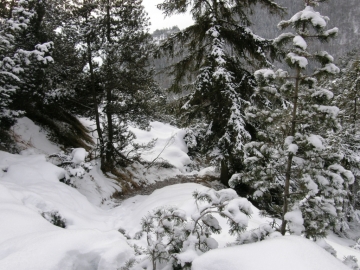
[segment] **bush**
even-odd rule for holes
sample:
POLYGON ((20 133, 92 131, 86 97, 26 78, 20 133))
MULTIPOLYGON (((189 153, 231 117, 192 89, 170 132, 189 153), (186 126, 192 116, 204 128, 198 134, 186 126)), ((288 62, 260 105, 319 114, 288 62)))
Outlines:
POLYGON ((86 172, 89 172, 93 167, 90 162, 85 162, 85 158, 87 157, 88 153, 82 148, 77 148, 73 149, 68 149, 66 152, 62 151, 56 154, 49 156, 51 158, 51 162, 56 165, 65 169, 66 171, 65 178, 61 179, 60 181, 70 186, 75 187, 74 183, 74 177, 83 178, 86 172))
POLYGON ((66 228, 66 220, 60 216, 59 212, 55 211, 53 212, 46 212, 42 213, 42 216, 48 221, 54 225, 59 227, 62 228, 66 228))
POLYGON ((217 241, 210 236, 214 233, 220 233, 222 228, 214 214, 217 214, 226 219, 230 226, 229 234, 238 235, 247 228, 248 217, 252 212, 250 202, 243 198, 239 198, 234 190, 230 189, 220 190, 221 191, 210 190, 206 192, 194 192, 193 196, 196 204, 196 210, 190 214, 182 210, 175 207, 165 207, 157 209, 142 219, 142 234, 146 234, 147 246, 146 252, 149 258, 147 262, 142 261, 142 265, 147 263, 155 270, 159 265, 173 267, 173 269, 190 269, 192 261, 201 254, 207 251, 218 247, 217 241))

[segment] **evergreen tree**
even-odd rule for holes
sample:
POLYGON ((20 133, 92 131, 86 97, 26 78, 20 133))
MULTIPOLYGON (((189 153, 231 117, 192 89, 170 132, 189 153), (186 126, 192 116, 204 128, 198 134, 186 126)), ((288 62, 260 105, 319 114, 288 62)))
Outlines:
POLYGON ((341 232, 344 228, 348 228, 347 222, 355 220, 355 221, 360 222, 359 210, 359 199, 358 192, 359 188, 358 179, 360 175, 360 153, 359 142, 360 144, 359 113, 358 108, 360 89, 360 61, 353 56, 348 60, 348 64, 334 80, 330 82, 326 82, 325 85, 331 87, 335 93, 334 104, 339 107, 340 111, 339 117, 342 127, 341 131, 333 140, 343 155, 342 164, 345 168, 352 171, 355 177, 355 181, 348 191, 349 193, 350 203, 345 206, 344 217, 338 225, 338 228, 341 232))
POLYGON ((69 111, 80 114, 85 114, 82 108, 83 104, 88 104, 88 102, 76 100, 76 90, 81 89, 84 84, 82 75, 84 66, 86 65, 86 55, 83 50, 78 49, 83 42, 81 34, 79 30, 79 22, 82 18, 76 13, 78 4, 77 1, 63 0, 47 0, 45 3, 46 14, 43 18, 43 23, 42 28, 46 35, 54 44, 54 49, 52 52, 52 56, 56 64, 48 66, 46 72, 45 98, 44 103, 54 106, 58 105, 69 111))
POLYGON ((78 18, 70 28, 78 28, 83 47, 79 50, 83 50, 86 55, 87 66, 84 73, 86 89, 79 89, 81 94, 77 97, 90 92, 91 100, 91 115, 95 118, 98 137, 98 143, 103 171, 113 171, 116 165, 125 166, 138 157, 124 154, 124 150, 141 147, 133 144, 134 135, 127 128, 129 124, 136 125, 143 127, 147 126, 152 114, 148 104, 156 98, 157 87, 152 76, 152 71, 148 61, 151 50, 151 37, 147 32, 148 21, 140 0, 134 1, 119 1, 101 0, 97 1, 88 1, 74 11, 78 18), (95 57, 100 64, 95 63, 95 57))
POLYGON ((328 229, 335 224, 337 218, 341 213, 343 205, 346 201, 347 189, 354 179, 352 173, 341 166, 341 154, 332 140, 340 127, 337 121, 339 109, 331 104, 333 93, 329 90, 319 86, 318 79, 324 76, 338 73, 339 69, 333 64, 333 58, 325 51, 311 51, 307 41, 312 40, 326 41, 337 34, 338 28, 326 30, 328 18, 321 15, 313 9, 322 1, 305 0, 305 9, 295 14, 290 20, 280 22, 278 26, 283 29, 291 26, 294 31, 282 34, 274 40, 274 44, 282 51, 290 71, 263 69, 254 72, 258 85, 256 91, 252 96, 252 105, 246 110, 246 118, 257 129, 256 140, 245 145, 245 172, 233 176, 230 182, 231 186, 241 183, 249 184, 254 190, 253 198, 258 200, 267 205, 267 209, 283 221, 279 229, 283 236, 288 229, 291 233, 300 233, 304 230, 307 237, 324 237, 328 229), (319 62, 318 66, 308 67, 310 62, 319 62))
POLYGON ((126 166, 129 159, 121 152, 127 147, 134 137, 127 129, 129 123, 139 125, 143 127, 147 126, 149 118, 150 111, 147 107, 148 102, 153 98, 153 94, 156 87, 153 80, 151 70, 148 65, 148 60, 151 47, 151 37, 147 32, 148 20, 140 0, 132 1, 111 1, 107 0, 102 3, 104 15, 102 22, 104 26, 104 42, 103 46, 104 50, 103 54, 104 62, 100 71, 104 89, 106 94, 104 111, 106 116, 105 126, 106 142, 106 163, 107 169, 111 168, 117 163, 122 166, 126 166))
POLYGON ((271 1, 210 0, 180 1, 167 0, 158 6, 167 16, 178 13, 183 13, 190 10, 195 24, 174 35, 161 45, 161 49, 173 57, 180 56, 181 60, 174 64, 171 73, 174 77, 174 82, 170 88, 171 91, 188 93, 181 101, 181 114, 183 121, 189 128, 186 139, 191 152, 198 152, 212 159, 212 163, 222 166, 222 181, 227 184, 229 173, 241 170, 239 159, 239 152, 243 150, 243 146, 251 137, 250 133, 243 116, 244 110, 255 85, 252 74, 253 68, 268 63, 265 50, 271 43, 254 34, 249 27, 251 25, 248 16, 255 4, 259 3, 274 12, 282 9, 271 1), (188 84, 184 85, 188 78, 196 78, 188 84))
POLYGON ((0 50, 1 57, 0 66, 1 70, 0 79, 1 83, 0 90, 1 101, 0 102, 0 118, 2 127, 7 128, 14 122, 14 117, 18 116, 20 111, 21 113, 24 108, 20 106, 13 106, 14 100, 21 95, 21 91, 26 84, 29 77, 28 72, 40 65, 45 65, 53 60, 48 53, 53 43, 46 43, 36 42, 29 45, 27 40, 31 33, 31 24, 37 17, 37 11, 31 6, 35 1, 30 0, 28 1, 12 1, 9 6, 5 6, 7 15, 1 19, 0 32, 1 47, 0 50))
MULTIPOLYGON (((26 30, 20 31, 15 40, 15 46, 23 49, 27 51, 32 51, 36 46, 41 49, 45 57, 42 61, 34 61, 31 66, 24 65, 23 67, 24 71, 22 76, 23 80, 19 87, 19 88, 15 95, 14 99, 13 108, 23 110, 28 113, 34 110, 41 110, 41 105, 45 97, 46 83, 46 70, 49 64, 53 62, 51 55, 53 44, 48 38, 45 31, 43 31, 43 21, 45 14, 45 1, 33 0, 26 1, 19 1, 19 13, 13 11, 13 17, 21 19, 27 13, 31 14, 28 19, 26 30), (40 46, 37 44, 43 44, 40 46)), ((37 55, 33 54, 32 58, 36 60, 37 55)))
MULTIPOLYGON (((17 84, 17 91, 12 95, 11 110, 14 111, 21 110, 28 117, 47 130, 49 135, 56 142, 61 144, 65 147, 84 147, 88 149, 92 143, 92 139, 87 135, 87 131, 81 124, 73 114, 69 113, 68 106, 64 106, 64 103, 59 101, 60 92, 64 92, 68 90, 64 90, 65 81, 69 82, 71 78, 68 71, 74 71, 74 68, 69 65, 70 62, 64 63, 69 53, 75 50, 61 51, 60 48, 65 47, 69 50, 69 43, 62 42, 60 30, 63 25, 62 21, 67 21, 69 14, 66 7, 70 0, 29 0, 27 1, 15 1, 16 4, 12 13, 12 20, 22 20, 26 19, 26 27, 18 31, 14 38, 14 47, 24 55, 26 54, 26 60, 23 56, 22 65, 21 80, 17 84), (56 60, 59 62, 54 65, 54 42, 55 38, 57 43, 56 60)), ((80 58, 74 56, 73 61, 80 58)), ((75 66, 78 70, 80 66, 75 66)), ((77 75, 72 72, 72 76, 77 75)))

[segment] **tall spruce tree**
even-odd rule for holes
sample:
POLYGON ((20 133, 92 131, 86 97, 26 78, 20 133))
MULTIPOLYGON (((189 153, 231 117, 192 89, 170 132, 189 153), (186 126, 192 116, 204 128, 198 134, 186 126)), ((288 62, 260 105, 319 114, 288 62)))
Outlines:
POLYGON ((141 0, 131 1, 116 1, 104 0, 102 4, 104 15, 103 19, 104 31, 103 57, 104 61, 101 67, 101 77, 105 93, 105 120, 106 150, 105 158, 106 165, 109 169, 116 165, 126 166, 129 160, 122 152, 125 148, 129 147, 134 137, 132 133, 128 131, 128 124, 130 123, 144 127, 148 125, 150 110, 148 107, 149 101, 154 98, 154 92, 156 88, 148 62, 151 46, 151 36, 147 33, 148 19, 144 10, 141 0))
POLYGON ((282 9, 272 1, 264 0, 251 1, 229 0, 210 0, 180 1, 166 0, 158 6, 167 16, 190 11, 195 24, 169 38, 165 43, 161 45, 161 49, 173 57, 180 56, 181 60, 174 64, 171 73, 174 77, 174 82, 169 90, 179 93, 183 92, 188 93, 181 100, 181 114, 184 124, 189 127, 186 139, 191 152, 200 153, 212 159, 212 163, 222 166, 222 182, 227 183, 229 175, 241 169, 239 154, 242 150, 245 143, 250 140, 251 136, 243 116, 245 107, 253 90, 255 83, 252 73, 255 67, 267 64, 266 49, 271 43, 267 40, 263 39, 253 33, 249 27, 251 23, 248 16, 255 4, 260 4, 272 11, 276 12, 282 9), (191 83, 185 83, 190 77, 191 83))
POLYGON ((148 104, 157 97, 155 93, 158 89, 153 79, 152 70, 148 61, 152 49, 151 37, 147 32, 148 21, 141 0, 131 1, 118 0, 114 1, 106 0, 94 0, 83 3, 75 12, 78 17, 77 26, 83 46, 87 61, 87 67, 84 72, 89 90, 83 89, 82 94, 88 92, 92 97, 91 104, 91 115, 95 117, 98 137, 99 152, 101 159, 101 166, 104 171, 113 171, 117 165, 126 166, 138 156, 124 154, 125 149, 132 149, 140 146, 133 144, 134 135, 128 129, 129 123, 143 127, 147 126, 152 114, 148 104), (99 63, 95 63, 95 57, 99 63))
POLYGON ((282 220, 279 230, 283 235, 288 231, 299 234, 304 230, 307 237, 324 237, 328 229, 334 226, 346 200, 348 185, 352 183, 354 179, 352 173, 340 166, 342 155, 331 141, 340 127, 337 121, 339 109, 331 104, 333 93, 329 90, 319 86, 318 79, 324 76, 338 73, 339 69, 333 64, 333 58, 325 51, 312 51, 308 42, 325 41, 337 34, 338 28, 326 30, 328 18, 319 14, 313 9, 322 1, 310 0, 304 0, 305 9, 297 13, 289 20, 280 22, 278 26, 282 29, 290 27, 295 31, 282 34, 274 40, 274 44, 282 51, 289 71, 280 70, 262 69, 255 72, 258 87, 252 97, 252 105, 246 110, 246 119, 257 129, 256 140, 245 145, 245 170, 241 173, 233 176, 230 182, 231 187, 241 182, 250 185, 254 190, 253 199, 258 199, 269 212, 282 220))

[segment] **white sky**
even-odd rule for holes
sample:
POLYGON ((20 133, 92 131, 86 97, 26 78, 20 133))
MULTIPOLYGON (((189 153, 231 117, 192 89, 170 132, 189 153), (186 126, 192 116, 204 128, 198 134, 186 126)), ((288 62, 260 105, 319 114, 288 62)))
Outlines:
POLYGON ((156 30, 157 29, 168 28, 177 25, 180 29, 184 29, 194 23, 193 22, 190 14, 178 15, 174 15, 165 19, 164 16, 161 11, 156 8, 156 5, 161 3, 164 1, 162 0, 143 0, 143 4, 147 13, 149 14, 151 24, 150 28, 150 32, 152 32, 156 30))

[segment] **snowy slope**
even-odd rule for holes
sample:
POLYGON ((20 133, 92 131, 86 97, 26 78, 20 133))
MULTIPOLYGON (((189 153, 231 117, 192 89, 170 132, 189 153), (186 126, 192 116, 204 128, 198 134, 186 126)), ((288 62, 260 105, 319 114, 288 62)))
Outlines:
POLYGON ((221 269, 242 270, 258 270, 262 269, 271 270, 287 269, 296 270, 346 270, 350 269, 326 251, 309 240, 296 236, 286 236, 267 240, 257 243, 209 251, 209 252, 194 260, 192 270, 217 270, 221 269))
MULTIPOLYGON (((109 203, 112 192, 119 188, 113 180, 107 178, 96 165, 85 178, 76 180, 77 190, 58 181, 65 176, 65 171, 48 162, 45 155, 33 153, 51 153, 58 149, 43 137, 43 132, 29 121, 24 119, 23 131, 17 131, 24 138, 31 132, 32 150, 24 151, 22 155, 15 155, 0 151, 0 269, 13 270, 43 269, 50 270, 91 269, 114 270, 120 268, 136 254, 130 245, 135 244, 146 248, 145 237, 133 239, 141 229, 141 219, 155 208, 166 206, 176 206, 188 213, 192 212, 196 206, 192 197, 194 191, 205 191, 209 188, 196 184, 177 184, 159 189, 149 196, 135 196, 124 201, 117 207, 110 203, 103 204, 105 197, 109 203), (51 215, 55 215, 65 222, 66 228, 57 227, 50 222, 51 215), (125 238, 119 231, 124 231, 129 239, 125 238)), ((220 248, 200 256, 194 263, 193 270, 213 269, 230 270, 243 269, 247 270, 262 269, 286 270, 291 269, 340 269, 347 269, 340 261, 309 240, 291 236, 269 239, 263 242, 233 247, 225 247, 235 239, 227 233, 228 226, 225 220, 217 216, 223 229, 221 234, 214 236, 220 248)), ((159 144, 152 152, 143 154, 150 159, 159 154, 174 133, 173 148, 167 147, 160 155, 177 165, 176 173, 184 171, 187 161, 186 149, 182 140, 183 131, 160 123, 154 123, 151 131, 134 130, 140 143, 157 136, 159 144)), ((348 247, 355 243, 330 235, 327 240, 336 250, 339 260, 351 254, 360 260, 360 251, 348 247)), ((252 206, 252 215, 248 224, 248 230, 254 229, 272 220, 261 217, 258 209, 252 206)), ((170 175, 165 169, 164 174, 170 175)))
POLYGON ((186 145, 183 139, 185 135, 185 130, 179 129, 173 126, 159 122, 151 122, 150 125, 151 129, 148 131, 146 131, 131 127, 129 129, 137 136, 136 142, 142 144, 147 143, 153 139, 157 139, 156 143, 153 149, 149 151, 142 153, 142 158, 145 160, 150 162, 156 158, 164 159, 177 168, 183 172, 186 171, 186 167, 191 161, 187 154, 188 150, 186 145))
MULTIPOLYGON (((29 269, 106 269, 110 270, 119 268, 135 255, 129 244, 145 245, 143 240, 127 239, 117 231, 120 227, 131 237, 141 229, 140 224, 141 218, 155 208, 166 205, 175 205, 187 212, 191 212, 195 205, 192 198, 193 191, 209 189, 197 184, 182 184, 165 187, 148 196, 137 196, 127 199, 119 206, 110 210, 103 210, 93 205, 75 189, 59 182, 59 178, 63 177, 64 171, 46 161, 44 155, 21 156, 0 152, 0 260, 0 269, 14 270, 29 269), (44 213, 57 213, 66 222, 66 228, 56 227, 43 217, 44 213)), ((282 237, 258 243, 216 250, 197 259, 194 269, 237 269, 232 264, 241 265, 243 269, 277 269, 346 269, 341 263, 320 247, 307 240, 296 237, 282 237), (210 268, 209 263, 213 266, 218 265, 218 268, 210 268), (310 268, 314 264, 318 268, 310 268), (284 252, 285 256, 279 256, 284 252)), ((253 215, 249 222, 249 230, 268 221, 257 215, 257 209, 253 207, 253 215)), ((226 224, 220 223, 225 229, 216 239, 222 247, 235 239, 226 233, 226 224)), ((358 255, 359 251, 353 250, 354 255, 358 255)))
POLYGON ((26 117, 22 117, 17 120, 17 122, 11 129, 15 138, 17 139, 17 143, 20 148, 23 149, 24 154, 31 154, 36 153, 51 154, 59 152, 60 148, 49 140, 47 137, 47 133, 33 122, 32 120, 26 117))
POLYGON ((13 155, 0 151, 0 166, 1 170, 0 179, 0 269, 35 269, 115 269, 123 264, 127 258, 131 257, 133 253, 132 249, 126 244, 125 239, 114 227, 115 219, 111 214, 94 206, 82 195, 75 189, 58 181, 63 177, 65 172, 61 169, 47 162, 44 156, 40 155, 26 156, 13 155), (53 225, 41 215, 56 213, 66 222, 66 229, 60 228, 53 225))

